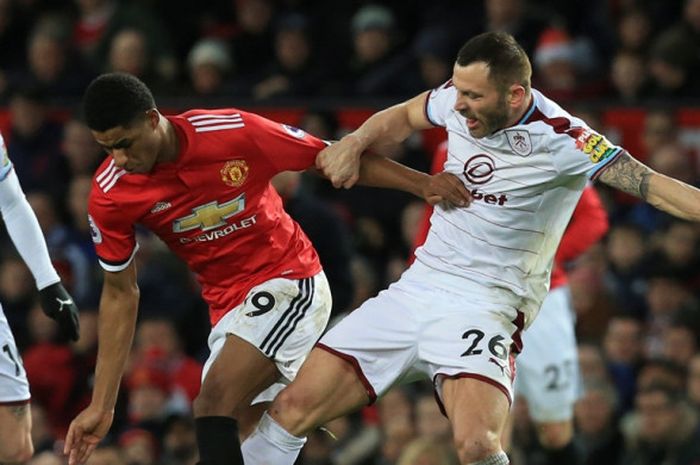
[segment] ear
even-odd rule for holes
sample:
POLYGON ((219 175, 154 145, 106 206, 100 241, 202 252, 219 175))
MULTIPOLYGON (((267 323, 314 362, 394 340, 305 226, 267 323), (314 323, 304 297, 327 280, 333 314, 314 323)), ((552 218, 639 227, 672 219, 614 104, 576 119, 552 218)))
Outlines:
POLYGON ((525 88, 521 85, 517 84, 512 84, 509 90, 509 97, 508 101, 511 107, 516 107, 522 105, 527 95, 525 88))
POLYGON ((151 129, 155 129, 158 127, 160 120, 160 115, 157 109, 154 108, 149 110, 146 113, 151 129))

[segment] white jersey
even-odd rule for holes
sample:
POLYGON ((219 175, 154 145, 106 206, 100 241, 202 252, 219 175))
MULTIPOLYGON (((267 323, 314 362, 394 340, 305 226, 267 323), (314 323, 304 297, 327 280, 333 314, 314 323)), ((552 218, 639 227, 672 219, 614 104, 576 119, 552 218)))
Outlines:
POLYGON ((473 202, 468 208, 447 209, 437 206, 431 218, 431 227, 425 244, 416 251, 416 259, 435 270, 479 283, 487 288, 498 290, 501 298, 524 313, 526 327, 535 316, 548 289, 553 258, 563 233, 588 179, 593 179, 624 152, 536 90, 532 89, 532 102, 522 119, 515 125, 498 131, 487 137, 475 138, 470 135, 464 118, 454 109, 457 91, 449 80, 445 85, 432 91, 426 100, 426 115, 433 124, 445 127, 448 132, 448 155, 444 170, 458 176, 472 194, 473 202))

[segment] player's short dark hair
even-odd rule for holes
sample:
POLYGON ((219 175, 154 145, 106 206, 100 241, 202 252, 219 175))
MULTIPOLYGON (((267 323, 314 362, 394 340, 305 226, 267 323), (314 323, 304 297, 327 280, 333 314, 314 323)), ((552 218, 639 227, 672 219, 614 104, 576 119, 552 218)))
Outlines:
POLYGON ((472 63, 483 62, 489 67, 489 76, 501 91, 508 89, 512 84, 517 83, 523 86, 526 90, 530 91, 530 81, 532 70, 528 56, 524 50, 510 34, 503 32, 487 32, 476 36, 467 41, 458 52, 457 61, 458 66, 467 66, 472 63))
POLYGON ((98 76, 90 83, 85 92, 82 103, 85 121, 90 129, 102 132, 120 126, 126 128, 141 118, 145 117, 146 112, 156 106, 152 93, 144 83, 133 75, 122 73, 109 73, 98 76))

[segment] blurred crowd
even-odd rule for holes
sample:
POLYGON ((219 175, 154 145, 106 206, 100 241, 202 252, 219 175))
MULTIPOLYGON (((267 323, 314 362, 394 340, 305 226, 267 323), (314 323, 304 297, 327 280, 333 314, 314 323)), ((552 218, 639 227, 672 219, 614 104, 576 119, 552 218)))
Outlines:
POLYGON ((649 100, 697 97, 700 91, 697 78, 700 43, 700 3, 696 0, 590 0, 584 4, 551 0, 432 0, 429 7, 417 0, 391 0, 372 3, 358 0, 209 0, 201 3, 182 0, 0 0, 0 95, 8 100, 16 89, 30 85, 40 86, 54 100, 77 99, 88 81, 99 72, 122 71, 137 75, 159 96, 232 97, 264 102, 315 97, 405 97, 436 86, 448 79, 457 49, 467 38, 487 30, 506 30, 515 36, 532 58, 536 86, 557 100, 600 99, 637 103, 649 100))
MULTIPOLYGON (((187 108, 206 102, 276 105, 314 100, 297 124, 310 133, 332 141, 352 129, 340 123, 333 103, 339 99, 399 99, 438 85, 449 78, 456 50, 468 37, 486 30, 505 30, 515 35, 533 60, 535 86, 605 134, 600 112, 591 110, 590 102, 634 104, 648 109, 638 142, 643 158, 653 169, 698 186, 700 146, 680 136, 677 105, 688 105, 700 90, 700 0, 589 0, 586 4, 540 0, 456 0, 363 2, 307 0, 116 1, 108 0, 0 0, 0 110, 7 110, 6 139, 9 153, 46 238, 56 267, 81 309, 81 338, 76 344, 64 342, 37 304, 32 278, 4 232, 0 238, 0 299, 21 350, 31 387, 36 465, 64 465, 59 449, 70 420, 89 402, 96 351, 96 313, 101 276, 90 237, 86 210, 92 174, 104 155, 73 107, 91 78, 103 71, 125 71, 141 77, 161 99, 186 98, 187 108)), ((605 240, 568 267, 577 316, 583 393, 576 407, 576 443, 590 465, 691 465, 700 463, 700 227, 671 218, 629 197, 601 188, 612 226, 605 240)), ((110 439, 93 453, 88 465, 194 465, 197 455, 190 403, 197 394, 209 323, 195 279, 153 235, 139 231, 140 320, 110 439)), ((336 319, 396 280, 408 262, 425 205, 405 194, 368 188, 337 190, 313 174, 285 173, 274 180, 289 213, 300 223, 318 250, 331 285, 336 319)), ((429 382, 393 389, 374 406, 329 424, 311 437, 299 462, 305 465, 453 465, 449 425, 437 409, 429 382)), ((515 400, 512 454, 513 465, 539 465, 543 456, 524 402, 515 400)), ((414 168, 428 171, 432 155, 417 135, 390 156, 414 168)))

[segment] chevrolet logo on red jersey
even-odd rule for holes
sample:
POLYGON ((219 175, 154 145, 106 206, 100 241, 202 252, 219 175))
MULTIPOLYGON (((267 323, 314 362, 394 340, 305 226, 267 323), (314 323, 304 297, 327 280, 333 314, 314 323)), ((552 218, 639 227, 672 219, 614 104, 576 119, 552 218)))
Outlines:
POLYGON ((179 233, 199 229, 206 231, 220 227, 227 224, 225 220, 241 212, 245 209, 245 195, 244 193, 229 201, 220 204, 216 201, 210 202, 192 209, 192 214, 175 220, 173 224, 173 231, 179 233))

